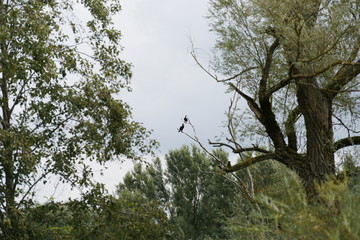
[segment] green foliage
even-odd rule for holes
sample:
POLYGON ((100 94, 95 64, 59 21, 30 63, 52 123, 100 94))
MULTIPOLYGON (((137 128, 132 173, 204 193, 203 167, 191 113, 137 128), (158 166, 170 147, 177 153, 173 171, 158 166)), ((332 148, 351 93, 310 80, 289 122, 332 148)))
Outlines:
MULTIPOLYGON (((52 202, 23 210, 22 222, 26 222, 26 239, 166 239, 242 239, 246 240, 275 239, 357 239, 360 235, 359 219, 360 193, 357 182, 352 178, 358 176, 353 174, 358 168, 349 155, 342 168, 347 171, 338 175, 341 180, 330 180, 318 188, 320 202, 309 202, 298 176, 292 171, 275 161, 270 161, 249 168, 253 181, 255 192, 255 204, 242 196, 240 190, 234 183, 236 179, 225 178, 220 172, 212 159, 195 147, 183 147, 178 150, 170 151, 166 156, 166 167, 163 171, 159 157, 144 168, 137 164, 131 172, 126 175, 123 183, 119 184, 116 197, 107 195, 100 184, 83 195, 81 199, 63 203, 52 202), (208 166, 201 170, 198 166, 208 166)), ((222 149, 213 153, 222 161, 227 162, 227 155, 222 149)), ((244 171, 236 175, 246 183, 250 181, 250 175, 244 171)))
POLYGON ((139 194, 130 194, 126 192, 122 192, 117 199, 111 196, 105 197, 95 193, 84 197, 88 204, 84 207, 82 201, 71 204, 71 209, 74 213, 72 221, 73 230, 72 234, 77 239, 144 239, 161 239, 164 234, 164 227, 167 220, 165 212, 157 206, 155 202, 144 198, 139 194))
POLYGON ((360 192, 349 187, 350 180, 337 181, 330 180, 325 184, 318 187, 319 196, 320 202, 309 202, 298 177, 283 166, 276 164, 270 167, 277 171, 277 174, 271 175, 267 184, 258 186, 259 191, 257 195, 257 200, 262 210, 260 214, 255 208, 250 206, 250 210, 244 214, 245 209, 244 206, 238 206, 236 217, 229 219, 230 230, 233 236, 231 239, 319 239, 331 239, 335 240, 346 239, 358 239, 360 235, 360 229, 358 223, 360 219, 358 214, 359 210, 359 200, 360 192))
MULTIPOLYGON (((118 185, 118 193, 129 192, 133 194, 140 194, 147 199, 152 201, 156 201, 158 205, 168 213, 169 223, 166 227, 167 239, 227 239, 227 233, 224 219, 232 214, 232 203, 235 199, 236 194, 240 191, 234 184, 226 179, 220 172, 214 160, 194 146, 191 149, 185 146, 177 150, 171 151, 165 156, 166 162, 166 168, 163 172, 159 158, 144 169, 140 165, 136 165, 131 173, 127 173, 123 183, 118 185)), ((225 163, 227 160, 227 155, 224 151, 218 150, 213 153, 225 163)))
MULTIPOLYGON (((166 174, 172 195, 172 202, 174 209, 172 222, 182 230, 179 232, 175 231, 173 237, 177 239, 202 239, 207 236, 216 239, 226 238, 226 233, 222 222, 222 218, 231 214, 229 206, 238 190, 236 186, 229 182, 222 176, 218 174, 218 167, 214 164, 214 160, 210 158, 194 146, 190 149, 186 146, 177 150, 169 152, 166 156, 167 166, 168 170, 166 174)), ((221 150, 215 153, 223 162, 227 162, 227 154, 221 150)))
POLYGON ((91 191, 83 195, 82 199, 70 201, 66 203, 59 203, 51 202, 31 208, 27 210, 27 221, 29 221, 27 232, 28 239, 47 239, 51 240, 64 239, 68 240, 109 239, 140 239, 144 240, 149 239, 162 239, 165 233, 164 227, 167 223, 167 218, 165 212, 157 206, 156 202, 147 200, 139 194, 131 194, 125 191, 117 198, 104 194, 103 187, 99 186, 91 191))
POLYGON ((72 235, 73 227, 69 225, 70 220, 71 222, 72 215, 67 205, 51 201, 41 205, 37 205, 30 208, 26 210, 26 220, 28 221, 26 234, 29 239, 46 240, 58 240, 62 239, 67 240, 71 240, 75 239, 72 235))
POLYGON ((21 231, 17 230, 19 208, 24 207, 31 198, 35 185, 52 174, 60 176, 61 180, 75 186, 91 186, 92 171, 84 159, 101 163, 125 157, 136 159, 140 154, 149 153, 156 143, 146 140, 150 133, 137 122, 132 120, 130 107, 120 99, 120 90, 130 90, 131 66, 120 58, 122 48, 119 44, 121 33, 113 27, 112 16, 120 11, 120 5, 118 0, 74 1, 57 0, 51 1, 32 1, 18 0, 14 1, 0 1, 0 109, 0 209, 0 227, 3 233, 11 238, 12 234, 21 235, 21 231))
POLYGON ((150 166, 148 164, 144 170, 141 164, 136 164, 132 172, 128 172, 123 179, 123 183, 118 185, 118 189, 117 190, 120 195, 123 190, 128 190, 132 192, 137 192, 147 199, 152 200, 158 201, 163 204, 163 205, 169 201, 169 194, 165 186, 166 182, 164 178, 164 173, 161 164, 161 160, 157 157, 150 166))

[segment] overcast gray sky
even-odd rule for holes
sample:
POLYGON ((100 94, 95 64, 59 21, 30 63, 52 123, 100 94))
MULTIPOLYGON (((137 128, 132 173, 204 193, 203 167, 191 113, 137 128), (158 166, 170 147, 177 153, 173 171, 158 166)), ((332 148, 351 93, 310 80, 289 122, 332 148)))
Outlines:
MULTIPOLYGON (((177 129, 181 125, 183 117, 187 115, 195 126, 199 138, 207 145, 207 139, 213 139, 224 131, 221 127, 225 118, 225 112, 229 103, 229 95, 225 94, 226 88, 209 77, 195 62, 190 53, 193 44, 197 50, 200 60, 207 66, 211 56, 211 50, 215 43, 215 35, 209 31, 208 23, 205 17, 208 12, 208 0, 122 0, 123 9, 120 15, 116 18, 115 22, 123 34, 122 43, 124 47, 123 58, 133 64, 133 79, 132 84, 133 92, 126 95, 125 99, 133 109, 133 116, 136 121, 143 122, 145 127, 153 130, 153 137, 160 142, 160 148, 157 152, 159 156, 163 156, 169 151, 193 142, 183 134, 178 133, 177 129)), ((189 127, 185 126, 185 131, 191 133, 189 127)))
POLYGON ((224 118, 224 113, 229 102, 229 96, 225 94, 226 88, 213 80, 202 70, 198 67, 190 54, 192 40, 198 50, 199 58, 207 66, 215 40, 214 34, 210 33, 206 18, 208 6, 207 0, 125 0, 121 2, 124 9, 116 21, 123 34, 124 58, 129 62, 133 63, 133 92, 126 98, 132 107, 135 120, 143 122, 146 127, 154 130, 154 137, 161 143, 160 154, 164 154, 170 149, 175 149, 190 142, 184 135, 178 134, 176 130, 180 125, 184 115, 188 115, 197 130, 199 137, 206 140, 220 134, 220 127, 224 118))
MULTIPOLYGON (((121 4, 123 9, 119 15, 114 19, 117 26, 122 32, 123 59, 133 64, 132 92, 121 96, 133 109, 134 120, 143 123, 146 128, 153 129, 153 138, 159 141, 160 147, 156 153, 162 158, 170 150, 179 149, 182 145, 194 143, 188 138, 176 131, 181 124, 183 118, 186 114, 196 128, 197 135, 207 147, 207 139, 213 139, 224 131, 221 127, 225 117, 225 112, 228 106, 230 96, 225 94, 226 88, 212 79, 196 64, 190 53, 192 41, 197 50, 199 59, 207 66, 211 56, 211 50, 215 42, 215 36, 210 31, 205 17, 208 11, 208 0, 123 0, 121 4)), ((96 179, 106 184, 109 191, 113 192, 116 186, 122 179, 125 173, 133 167, 129 161, 122 164, 112 162, 100 177, 100 168, 95 168, 96 179)), ((53 179, 46 187, 42 186, 40 190, 46 196, 39 196, 38 200, 43 201, 50 195, 59 200, 66 200, 79 194, 77 190, 71 192, 69 188, 59 184, 55 190, 57 180, 53 179)), ((189 127, 185 128, 185 132, 191 133, 189 127)))

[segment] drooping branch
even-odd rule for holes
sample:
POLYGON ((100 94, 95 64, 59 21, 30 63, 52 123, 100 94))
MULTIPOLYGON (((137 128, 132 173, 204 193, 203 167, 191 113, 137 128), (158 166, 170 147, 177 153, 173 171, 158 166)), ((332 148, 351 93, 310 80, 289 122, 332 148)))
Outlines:
POLYGON ((274 153, 267 153, 269 154, 264 154, 259 156, 253 157, 248 158, 243 161, 231 166, 226 166, 228 167, 224 168, 224 171, 229 172, 234 172, 248 167, 254 164, 267 160, 275 159, 276 158, 276 154, 274 153))
POLYGON ((335 151, 349 146, 360 145, 360 136, 354 136, 352 137, 344 138, 339 140, 334 143, 334 147, 335 151))

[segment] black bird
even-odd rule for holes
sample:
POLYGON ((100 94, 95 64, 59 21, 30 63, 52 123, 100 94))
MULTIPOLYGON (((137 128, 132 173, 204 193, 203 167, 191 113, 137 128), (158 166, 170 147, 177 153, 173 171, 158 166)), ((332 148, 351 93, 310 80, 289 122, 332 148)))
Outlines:
POLYGON ((184 119, 184 123, 187 123, 188 121, 187 115, 185 115, 184 119))
POLYGON ((178 132, 182 132, 184 128, 184 124, 182 124, 179 129, 178 132))
POLYGON ((231 163, 232 162, 228 161, 227 166, 229 168, 231 168, 231 163))

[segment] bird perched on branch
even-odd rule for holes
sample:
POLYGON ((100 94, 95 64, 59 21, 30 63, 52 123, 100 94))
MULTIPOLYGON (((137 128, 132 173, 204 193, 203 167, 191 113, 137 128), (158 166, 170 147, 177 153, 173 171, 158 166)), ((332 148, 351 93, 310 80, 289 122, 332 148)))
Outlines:
POLYGON ((184 128, 184 124, 182 124, 178 130, 178 132, 182 132, 184 128))
POLYGON ((227 168, 231 168, 231 163, 232 162, 228 161, 227 166, 227 168))
POLYGON ((188 122, 189 118, 188 120, 187 115, 185 115, 184 119, 184 123, 188 123, 188 122))

